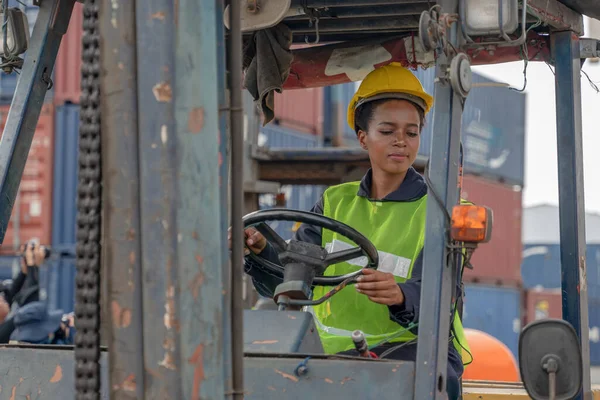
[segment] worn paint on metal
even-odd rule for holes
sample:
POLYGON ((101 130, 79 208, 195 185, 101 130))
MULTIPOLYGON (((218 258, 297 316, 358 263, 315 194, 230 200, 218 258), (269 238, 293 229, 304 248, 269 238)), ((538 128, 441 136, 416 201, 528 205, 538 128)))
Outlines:
POLYGON ((549 1, 547 0, 528 0, 527 4, 528 12, 536 16, 545 21, 554 28, 562 30, 570 30, 580 35, 584 35, 584 27, 582 15, 556 0, 549 1))
MULTIPOLYGON (((101 2, 100 31, 105 41, 101 49, 102 70, 106 72, 101 75, 102 109, 101 115, 104 132, 111 133, 102 135, 103 161, 103 236, 102 272, 107 284, 103 307, 103 335, 110 348, 110 369, 101 373, 102 379, 110 379, 112 396, 119 398, 145 398, 144 342, 148 341, 149 334, 158 328, 154 325, 151 330, 144 330, 143 319, 150 315, 142 306, 142 286, 140 204, 140 180, 139 171, 136 76, 137 78, 136 45, 128 39, 135 36, 135 14, 134 1, 121 2, 118 9, 114 10, 109 2, 101 2), (111 21, 111 16, 118 19, 120 23, 115 25, 111 21)), ((78 106, 65 104, 62 109, 72 114, 78 114, 78 106)), ((75 135, 78 130, 78 124, 70 128, 69 135, 75 135)), ((70 189, 75 194, 76 186, 70 189)))
POLYGON ((221 292, 224 286, 222 266, 223 261, 224 234, 222 214, 227 212, 225 199, 221 199, 219 155, 221 137, 220 132, 218 80, 220 52, 225 50, 218 45, 217 24, 223 24, 219 16, 220 4, 216 0, 200 2, 192 0, 180 0, 177 8, 175 36, 174 91, 177 95, 174 99, 175 132, 172 136, 174 145, 173 154, 177 155, 173 173, 177 184, 174 190, 175 199, 170 206, 175 219, 170 225, 175 231, 170 232, 168 240, 175 244, 177 257, 173 264, 179 284, 175 293, 178 318, 177 329, 181 359, 176 363, 181 387, 180 398, 221 398, 225 397, 224 350, 230 344, 223 341, 223 321, 230 315, 228 310, 224 310, 221 292), (202 109, 201 134, 198 134, 199 122, 190 123, 190 115, 198 112, 202 109))
POLYGON ((522 384, 518 383, 513 384, 504 382, 486 381, 463 381, 463 400, 529 400, 530 398, 522 384))
MULTIPOLYGON (((585 212, 583 170, 582 131, 580 51, 578 38, 570 31, 551 33, 553 53, 555 64, 556 117, 557 125, 557 146, 562 150, 558 152, 558 166, 561 262, 561 268, 563 299, 563 318, 574 327, 580 339, 583 365, 590 365, 589 341, 588 298, 586 276, 581 267, 581 260, 585 255, 585 212)), ((577 398, 582 399, 590 392, 591 378, 589 369, 584 368, 582 392, 577 398)))
POLYGON ((299 398, 310 397, 317 393, 319 398, 341 399, 345 398, 368 399, 412 399, 414 388, 414 362, 371 362, 354 359, 348 360, 326 360, 314 358, 307 361, 307 373, 299 377, 294 370, 306 357, 289 358, 263 357, 245 357, 245 399, 252 400, 264 399, 299 398))
MULTIPOLYGON (((448 339, 444 332, 450 332, 450 320, 446 310, 451 301, 457 277, 457 264, 452 268, 448 268, 448 259, 446 238, 447 224, 446 215, 460 199, 458 180, 460 162, 462 99, 452 89, 449 83, 441 81, 436 82, 434 92, 436 108, 433 113, 433 128, 429 175, 430 181, 430 191, 436 191, 443 205, 437 204, 435 196, 429 196, 427 200, 426 235, 423 252, 423 264, 429 266, 423 269, 419 327, 419 342, 417 347, 415 387, 415 397, 421 400, 441 398, 446 385, 439 385, 438 381, 446 382, 448 339)), ((444 76, 449 61, 440 49, 441 53, 436 60, 436 75, 444 76)), ((440 0, 443 12, 453 12, 458 8, 457 0, 440 0)), ((450 28, 449 37, 456 45, 457 29, 456 24, 450 28)))
MULTIPOLYGON (((219 168, 219 193, 221 205, 227 205, 227 210, 222 209, 220 213, 220 235, 222 243, 226 243, 229 224, 229 212, 230 208, 229 189, 229 113, 228 106, 229 102, 225 76, 226 66, 226 52, 225 27, 222 18, 224 10, 224 0, 218 0, 215 9, 217 22, 216 27, 216 40, 217 48, 216 57, 218 74, 216 79, 218 87, 217 92, 219 104, 218 144, 219 168)), ((221 292, 223 316, 222 321, 222 334, 223 374, 225 382, 225 391, 230 394, 232 390, 232 356, 230 342, 231 344, 231 298, 228 294, 231 279, 229 253, 228 246, 221 246, 221 259, 222 283, 221 292)), ((195 239, 198 233, 194 232, 195 239)))
POLYGON ((176 242, 177 228, 175 210, 181 198, 176 192, 177 180, 177 165, 175 139, 163 141, 165 131, 168 139, 172 139, 175 131, 173 95, 173 85, 175 81, 175 6, 171 0, 137 0, 135 6, 136 22, 138 119, 139 147, 141 249, 143 300, 145 393, 164 393, 166 397, 181 398, 179 337, 176 329, 178 318, 176 302, 179 290, 177 271, 177 253, 176 242), (158 12, 164 13, 164 19, 151 18, 158 12))
MULTIPOLYGON (((291 66, 291 71, 288 78, 284 84, 284 89, 294 89, 325 86, 344 83, 362 79, 371 69, 388 64, 392 62, 398 62, 407 67, 416 68, 424 63, 417 58, 416 63, 412 51, 407 51, 407 44, 419 39, 408 37, 379 40, 355 41, 291 50, 294 56, 291 66), (362 72, 356 74, 357 64, 363 66, 365 46, 380 51, 370 50, 375 53, 386 55, 374 60, 373 66, 369 69, 363 68, 362 72), (334 72, 328 72, 327 67, 333 56, 339 66, 334 72), (336 55, 342 52, 346 53, 349 57, 340 57, 336 55), (359 54, 359 58, 349 56, 359 54)), ((520 47, 501 47, 493 50, 481 49, 469 50, 472 65, 483 65, 522 60, 520 47)), ((531 61, 550 61, 549 38, 530 31, 527 41, 528 51, 531 61)), ((431 61, 425 63, 425 65, 431 66, 431 61)))
MULTIPOLYGON (((1 390, 3 398, 20 399, 73 399, 75 395, 75 388, 74 353, 71 346, 41 346, 25 345, 21 346, 5 345, 0 347, 0 362, 1 390)), ((108 353, 103 351, 100 358, 101 372, 101 400, 109 400, 108 357, 108 353)))

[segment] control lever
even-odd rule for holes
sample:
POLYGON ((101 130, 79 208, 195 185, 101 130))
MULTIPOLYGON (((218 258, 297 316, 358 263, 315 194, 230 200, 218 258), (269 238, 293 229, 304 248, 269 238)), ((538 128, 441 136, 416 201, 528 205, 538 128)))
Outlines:
POLYGON ((363 332, 359 330, 355 330, 352 334, 352 340, 358 353, 360 357, 369 358, 376 358, 376 355, 370 352, 368 348, 368 344, 365 336, 363 332))

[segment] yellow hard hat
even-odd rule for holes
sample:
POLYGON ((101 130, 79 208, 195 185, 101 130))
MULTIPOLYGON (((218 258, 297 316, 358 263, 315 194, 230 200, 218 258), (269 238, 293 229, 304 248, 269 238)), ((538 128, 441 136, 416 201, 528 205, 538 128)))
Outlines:
POLYGON ((426 115, 433 105, 433 97, 424 91, 422 84, 416 76, 410 71, 397 62, 393 62, 389 64, 378 68, 367 75, 354 95, 348 106, 347 121, 350 127, 355 131, 355 112, 357 108, 366 102, 386 98, 392 98, 408 100, 416 104, 422 108, 426 115))

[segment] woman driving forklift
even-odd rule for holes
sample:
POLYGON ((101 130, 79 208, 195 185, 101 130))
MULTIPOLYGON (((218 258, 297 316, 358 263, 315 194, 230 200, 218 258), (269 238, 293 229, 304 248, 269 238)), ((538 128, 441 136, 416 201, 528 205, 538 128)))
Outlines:
MULTIPOLYGON (((358 355, 349 337, 355 329, 363 331, 373 352, 380 358, 415 361, 416 356, 424 240, 425 236, 427 185, 424 179, 412 166, 418 154, 421 133, 426 115, 433 105, 433 97, 425 92, 419 80, 408 70, 396 62, 376 69, 366 76, 348 106, 347 119, 349 125, 356 133, 361 147, 368 152, 371 167, 361 181, 342 184, 328 188, 311 211, 331 218, 346 224, 357 230, 371 241, 379 251, 379 266, 377 270, 365 268, 356 285, 346 287, 326 302, 311 309, 326 353, 358 355)), ((467 349, 461 322, 454 311, 449 317, 453 319, 449 340, 447 387, 449 398, 458 398, 460 391, 459 380, 463 372, 463 362, 459 351, 467 349)), ((330 252, 350 248, 342 236, 327 230, 302 224, 293 239, 323 246, 330 252)), ((277 253, 255 228, 247 228, 245 232, 247 248, 272 262, 278 262, 277 253)), ((269 298, 281 280, 246 263, 246 272, 251 276, 259 294, 269 298)), ((365 266, 366 262, 356 259, 330 266, 323 275, 343 275, 365 266)), ((315 286, 314 299, 322 296, 331 288, 315 286)))

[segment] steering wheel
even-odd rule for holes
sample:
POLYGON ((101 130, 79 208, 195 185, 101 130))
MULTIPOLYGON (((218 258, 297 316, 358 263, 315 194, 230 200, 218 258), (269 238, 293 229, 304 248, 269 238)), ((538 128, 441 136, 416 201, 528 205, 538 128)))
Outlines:
MULTIPOLYGON (((362 269, 345 275, 327 276, 322 276, 325 270, 331 265, 364 256, 368 258, 367 268, 377 269, 379 261, 377 249, 366 237, 352 227, 323 215, 305 211, 282 209, 270 209, 253 212, 243 217, 244 229, 252 226, 256 228, 274 248, 283 267, 250 252, 249 256, 262 267, 283 278, 283 283, 278 286, 275 292, 274 300, 279 303, 278 297, 285 295, 283 302, 289 305, 316 305, 330 297, 326 295, 321 300, 313 301, 308 300, 312 285, 327 286, 344 285, 353 281, 362 274, 362 269), (288 243, 268 225, 265 221, 288 221, 305 223, 335 232, 353 241, 358 247, 329 253, 322 246, 314 244, 293 240, 288 243)), ((342 290, 342 286, 332 292, 342 290)))

